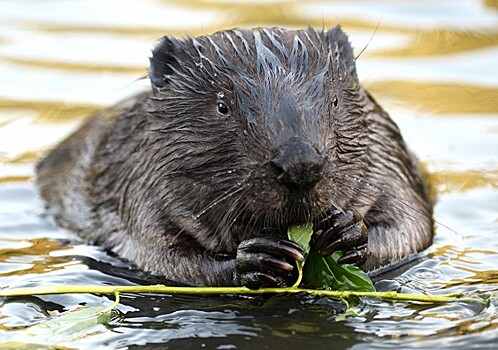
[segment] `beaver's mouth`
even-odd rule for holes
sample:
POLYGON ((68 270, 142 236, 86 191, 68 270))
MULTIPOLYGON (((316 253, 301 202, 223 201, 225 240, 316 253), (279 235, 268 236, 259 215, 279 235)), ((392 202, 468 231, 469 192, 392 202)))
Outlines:
POLYGON ((317 226, 327 216, 330 211, 330 208, 320 208, 316 206, 312 206, 309 201, 300 197, 291 201, 287 201, 287 205, 283 206, 276 211, 263 211, 258 214, 254 213, 250 215, 244 215, 243 224, 259 228, 263 234, 281 237, 287 237, 287 232, 290 226, 313 224, 313 226, 317 226))
POLYGON ((324 203, 320 196, 313 190, 311 191, 294 192, 287 194, 286 203, 283 208, 283 214, 286 218, 286 226, 295 225, 299 225, 313 223, 326 213, 330 209, 329 205, 324 203))
POLYGON ((231 221, 244 230, 256 235, 260 231, 280 237, 286 237, 289 226, 317 223, 333 206, 329 199, 334 193, 325 179, 320 181, 310 188, 291 188, 269 180, 265 177, 255 177, 247 182, 245 189, 248 190, 226 200, 224 210, 230 214, 231 221))

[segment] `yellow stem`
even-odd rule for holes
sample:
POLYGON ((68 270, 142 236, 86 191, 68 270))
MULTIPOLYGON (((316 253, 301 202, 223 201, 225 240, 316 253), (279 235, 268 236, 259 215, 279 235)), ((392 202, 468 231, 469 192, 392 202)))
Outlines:
POLYGON ((345 291, 336 291, 307 289, 291 287, 287 288, 264 288, 256 290, 252 290, 244 287, 174 287, 162 285, 140 286, 104 286, 83 285, 79 286, 53 286, 33 287, 10 289, 0 289, 0 297, 7 297, 37 295, 77 293, 104 294, 114 294, 116 297, 116 302, 119 302, 119 293, 147 293, 162 294, 215 295, 231 294, 232 295, 259 295, 264 294, 303 293, 320 296, 326 296, 339 299, 342 299, 354 296, 359 297, 367 297, 391 300, 397 300, 419 302, 429 302, 433 303, 463 301, 464 302, 475 302, 486 303, 486 299, 463 297, 463 294, 426 295, 397 293, 393 291, 387 292, 367 292, 345 291))
POLYGON ((120 301, 120 293, 119 291, 115 291, 114 293, 115 299, 114 303, 103 310, 102 311, 103 314, 109 312, 118 306, 118 305, 120 301))

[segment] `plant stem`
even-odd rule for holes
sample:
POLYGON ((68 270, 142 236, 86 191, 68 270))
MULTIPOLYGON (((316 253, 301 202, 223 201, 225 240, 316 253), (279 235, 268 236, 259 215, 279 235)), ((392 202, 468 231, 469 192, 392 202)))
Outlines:
POLYGON ((84 285, 76 286, 55 286, 33 287, 10 289, 0 289, 0 297, 7 297, 37 295, 79 293, 102 294, 137 293, 170 294, 201 295, 259 295, 263 294, 302 293, 320 296, 325 296, 340 299, 344 299, 355 296, 360 297, 381 298, 379 299, 419 302, 439 303, 460 301, 461 302, 473 302, 486 303, 487 299, 465 297, 460 293, 437 295, 407 294, 392 291, 386 292, 367 292, 345 291, 336 291, 307 289, 291 287, 287 288, 264 288, 256 290, 252 290, 244 287, 174 287, 162 285, 140 286, 102 286, 84 285))

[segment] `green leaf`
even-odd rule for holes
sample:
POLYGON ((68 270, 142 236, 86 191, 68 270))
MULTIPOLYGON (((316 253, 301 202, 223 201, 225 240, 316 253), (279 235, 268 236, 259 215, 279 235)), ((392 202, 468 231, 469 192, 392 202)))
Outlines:
POLYGON ((41 322, 26 329, 27 335, 26 341, 30 343, 47 344, 57 344, 78 338, 87 334, 91 327, 107 322, 111 317, 111 307, 85 307, 67 312, 41 322))
POLYGON ((302 248, 304 253, 305 261, 301 262, 297 261, 297 265, 299 276, 297 280, 292 287, 298 287, 303 279, 315 288, 342 291, 353 291, 370 292, 376 290, 372 282, 366 273, 353 265, 336 263, 342 254, 342 252, 334 252, 332 255, 324 257, 317 252, 310 252, 310 243, 313 233, 313 228, 312 224, 289 226, 288 233, 288 237, 302 248))
POLYGON ((301 247, 303 251, 304 261, 296 261, 298 272, 298 277, 296 282, 291 286, 297 288, 300 284, 303 277, 303 267, 310 249, 310 243, 311 237, 313 233, 313 224, 307 224, 305 225, 298 225, 289 227, 288 231, 288 235, 289 239, 295 242, 301 247))
POLYGON ((297 225, 289 227, 288 232, 288 237, 302 248, 304 252, 305 258, 309 252, 310 248, 310 242, 313 232, 313 224, 306 224, 304 225, 297 225))
POLYGON ((320 289, 325 289, 341 291, 347 291, 374 292, 375 288, 372 282, 366 273, 357 267, 347 264, 340 264, 336 262, 342 254, 342 252, 335 252, 331 255, 324 257, 317 252, 312 251, 306 260, 306 265, 303 272, 304 279, 315 288, 320 289))
POLYGON ((346 309, 344 313, 340 313, 336 316, 335 321, 339 322, 340 321, 344 321, 349 317, 357 317, 362 315, 362 314, 361 310, 351 304, 347 299, 343 298, 340 300, 346 305, 346 309))

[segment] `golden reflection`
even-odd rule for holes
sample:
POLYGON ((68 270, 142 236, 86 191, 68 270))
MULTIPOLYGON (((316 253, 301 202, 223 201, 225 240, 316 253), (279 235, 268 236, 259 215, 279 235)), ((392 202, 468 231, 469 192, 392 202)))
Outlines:
POLYGON ((444 29, 433 29, 417 31, 412 41, 408 46, 392 49, 379 51, 369 54, 371 56, 420 56, 437 55, 459 53, 465 51, 480 49, 491 47, 498 45, 498 33, 494 32, 455 31, 446 28, 444 29))
MULTIPOLYGON (((187 2, 178 0, 158 1, 193 10, 204 10, 217 11, 217 18, 222 20, 211 23, 188 27, 162 28, 155 26, 120 26, 90 25, 29 21, 19 22, 25 27, 38 32, 61 33, 83 33, 110 34, 128 37, 135 36, 140 36, 151 40, 155 40, 165 35, 170 35, 179 37, 209 34, 225 29, 237 27, 280 26, 291 28, 304 28, 308 26, 319 28, 329 28, 339 24, 346 30, 351 29, 362 29, 374 33, 377 28, 381 31, 386 31, 400 33, 416 33, 412 28, 382 23, 377 20, 364 20, 329 16, 325 17, 319 14, 315 16, 304 13, 301 9, 303 1, 259 2, 255 4, 251 2, 195 0, 187 2)), ((317 1, 306 1, 311 4, 317 1)))
POLYGON ((0 176, 0 183, 17 182, 27 182, 32 180, 32 177, 30 176, 0 176))
POLYGON ((22 242, 30 242, 29 246, 23 248, 7 249, 0 249, 0 262, 4 262, 13 257, 36 255, 42 255, 44 256, 50 254, 52 251, 62 249, 62 242, 48 240, 43 238, 39 238, 30 240, 11 240, 2 238, 3 241, 22 242))
POLYGON ((74 72, 102 72, 120 74, 126 74, 143 75, 147 74, 147 68, 144 66, 128 66, 108 65, 100 63, 93 64, 87 63, 73 63, 61 61, 47 60, 48 59, 40 60, 10 57, 0 57, 0 60, 11 64, 30 67, 46 69, 58 70, 74 72))
MULTIPOLYGON (((233 13, 228 12, 219 13, 221 18, 231 18, 230 21, 226 20, 224 22, 188 28, 168 28, 137 26, 132 27, 120 26, 112 26, 57 24, 37 22, 30 22, 24 25, 37 32, 60 33, 82 33, 105 34, 117 35, 126 37, 139 36, 151 42, 166 35, 170 35, 179 37, 205 35, 226 29, 238 27, 277 26, 281 26, 289 28, 305 28, 309 26, 327 29, 339 24, 347 31, 353 29, 359 29, 368 31, 373 34, 378 26, 378 22, 339 18, 315 18, 303 16, 285 15, 270 12, 268 13, 262 12, 260 17, 256 17, 250 14, 245 17, 240 17, 242 11, 238 9, 233 13)), ((398 33, 415 33, 412 29, 385 24, 380 26, 379 31, 393 32, 398 33)))
MULTIPOLYGON (((475 317, 463 317, 462 313, 442 312, 438 307, 433 312, 429 309, 422 312, 419 314, 423 317, 422 320, 431 322, 427 319, 441 319, 450 321, 450 326, 438 328, 435 332, 440 335, 448 338, 466 335, 467 337, 473 334, 479 334, 485 331, 489 332, 498 328, 498 323, 493 322, 495 315, 491 312, 484 311, 475 317)), ((420 336, 421 340, 426 338, 426 336, 420 336)), ((417 336, 417 334, 409 334, 412 336, 417 336)))
POLYGON ((187 33, 187 29, 168 29, 167 33, 164 29, 156 27, 134 26, 136 27, 118 26, 109 26, 68 24, 64 23, 54 23, 29 21, 27 22, 21 23, 23 26, 36 32, 61 33, 59 34, 74 33, 107 34, 110 34, 129 37, 134 36, 141 36, 147 38, 150 40, 154 40, 161 37, 166 34, 177 35, 183 35, 187 33))
POLYGON ((37 32, 60 33, 77 33, 104 34, 128 37, 137 36, 142 37, 152 43, 165 35, 169 35, 177 37, 194 36, 209 34, 228 28, 242 26, 242 23, 233 21, 229 24, 225 22, 217 24, 198 26, 190 28, 167 28, 140 26, 129 27, 123 26, 112 26, 84 25, 61 24, 43 23, 37 23, 31 22, 25 26, 37 32))
POLYGON ((72 247, 63 246, 62 242, 54 241, 43 238, 39 238, 30 240, 29 239, 30 244, 27 248, 5 249, 0 249, 0 263, 11 263, 13 262, 18 263, 31 264, 32 266, 26 269, 9 271, 1 274, 0 275, 4 277, 11 276, 19 276, 29 274, 40 274, 64 268, 67 264, 73 261, 67 257, 50 257, 50 253, 57 250, 65 249, 69 249, 72 247))
POLYGON ((394 80, 388 81, 376 81, 366 84, 367 87, 373 94, 401 101, 418 107, 424 111, 441 114, 460 114, 473 113, 485 115, 488 114, 494 117, 498 111, 498 88, 481 86, 468 84, 460 84, 442 83, 394 80))
MULTIPOLYGON (((124 36, 144 36, 154 40, 167 34, 177 36, 209 34, 224 29, 238 27, 266 26, 270 25, 299 28, 309 26, 328 28, 340 23, 346 29, 363 29, 374 33, 376 29, 381 31, 412 34, 414 38, 407 47, 365 53, 374 56, 418 56, 446 54, 491 47, 498 44, 498 33, 493 31, 483 32, 445 29, 417 29, 401 25, 395 25, 376 20, 355 19, 318 15, 310 15, 302 11, 303 1, 297 1, 249 2, 206 0, 195 0, 187 2, 178 0, 158 1, 156 2, 172 4, 180 8, 186 8, 192 10, 204 10, 217 11, 220 20, 210 24, 179 28, 160 28, 156 26, 121 26, 89 25, 27 21, 21 24, 36 31, 63 33, 70 32, 83 33, 110 34, 124 36)), ((95 65, 96 69, 92 69, 92 65, 75 65, 75 70, 86 70, 90 71, 101 70, 134 73, 143 67, 129 67, 101 66, 95 65)), ((69 70, 72 65, 68 63, 44 61, 40 62, 9 58, 4 58, 18 64, 28 64, 39 63, 42 67, 57 68, 59 64, 69 70)), ((496 1, 485 1, 488 6, 496 7, 496 1)), ((320 3, 324 1, 306 1, 306 3, 320 3)))
POLYGON ((0 154, 0 162, 2 162, 10 164, 34 164, 34 163, 45 150, 41 149, 36 149, 38 150, 33 150, 22 153, 21 154, 16 156, 17 157, 7 159, 0 154))
POLYGON ((431 255, 440 256, 452 256, 452 260, 467 260, 466 256, 470 254, 476 254, 493 255, 498 254, 498 252, 492 250, 476 249, 472 249, 468 248, 463 250, 453 245, 446 245, 442 246, 438 246, 433 248, 431 255))
POLYGON ((498 287, 496 287, 498 284, 498 270, 478 270, 478 267, 475 269, 466 268, 460 264, 448 264, 454 269, 460 271, 465 271, 471 274, 462 278, 453 278, 450 280, 443 282, 437 282, 444 287, 444 289, 460 288, 463 286, 469 287, 473 286, 478 287, 483 286, 488 286, 487 291, 494 291, 498 292, 498 287))
POLYGON ((429 177, 432 185, 437 188, 438 193, 461 192, 467 191, 479 188, 485 188, 498 189, 498 169, 493 170, 479 171, 477 170, 459 171, 438 171, 430 173, 429 177))
POLYGON ((474 249, 468 248, 462 249, 452 245, 446 245, 444 246, 436 247, 431 253, 430 255, 440 257, 445 256, 449 259, 445 262, 441 263, 441 266, 447 265, 456 270, 468 272, 470 274, 462 278, 454 277, 449 280, 440 283, 445 289, 456 288, 463 286, 475 286, 484 285, 491 286, 493 285, 498 286, 498 270, 483 269, 480 266, 487 257, 478 257, 478 255, 490 256, 494 256, 498 255, 497 251, 486 249, 474 249))
POLYGON ((495 9, 498 10, 498 0, 484 0, 484 4, 487 6, 495 9))
MULTIPOLYGON (((320 28, 330 28, 338 24, 346 29, 362 29, 371 31, 373 34, 379 25, 379 21, 374 19, 373 21, 356 19, 335 17, 331 16, 325 17, 321 14, 311 15, 302 11, 303 4, 307 3, 310 4, 324 3, 326 1, 301 1, 297 0, 283 1, 259 2, 255 3, 250 1, 245 2, 233 1, 203 0, 195 0, 187 2, 179 0, 157 0, 162 3, 174 4, 179 7, 184 7, 199 10, 216 10, 220 12, 218 17, 224 19, 223 23, 204 28, 199 33, 193 28, 195 35, 209 33, 228 28, 237 27, 270 26, 281 26, 291 28, 303 28, 309 26, 320 28)), ((413 33, 413 29, 387 24, 381 24, 379 29, 392 32, 413 33)))
POLYGON ((223 9, 230 10, 234 10, 236 9, 242 12, 243 9, 252 10, 263 9, 268 10, 276 7, 280 8, 293 6, 296 4, 313 3, 318 1, 303 0, 257 1, 256 2, 250 1, 224 0, 191 0, 187 2, 180 0, 156 0, 155 2, 163 4, 174 4, 179 7, 186 7, 191 9, 202 10, 214 9, 223 10, 223 9))
POLYGON ((284 23, 291 25, 299 19, 297 15, 299 6, 297 5, 302 2, 295 1, 274 2, 262 2, 254 3, 250 1, 246 2, 225 1, 227 2, 197 0, 189 1, 187 7, 185 1, 177 0, 168 1, 168 3, 172 3, 180 7, 185 7, 203 10, 209 9, 219 11, 219 18, 225 19, 221 25, 230 27, 244 25, 250 23, 261 24, 276 23, 274 24, 284 23))
POLYGON ((102 108, 100 105, 87 104, 50 101, 40 101, 18 100, 4 98, 0 98, 0 109, 4 110, 11 109, 18 114, 20 110, 27 110, 36 112, 39 120, 48 121, 68 121, 70 120, 89 116, 102 108))
POLYGON ((300 8, 304 2, 296 0, 255 2, 249 1, 244 2, 232 1, 200 0, 195 0, 186 2, 179 0, 170 0, 166 1, 156 1, 159 3, 172 4, 180 8, 185 8, 189 10, 207 10, 216 12, 216 16, 219 21, 214 21, 210 24, 180 28, 166 28, 162 30, 155 28, 140 27, 133 31, 126 27, 119 28, 99 27, 79 27, 75 26, 51 27, 44 24, 37 27, 46 30, 56 31, 67 30, 90 31, 101 30, 118 34, 146 35, 150 36, 154 33, 159 37, 166 34, 183 36, 187 34, 193 36, 212 33, 224 29, 243 26, 247 27, 267 25, 272 25, 292 27, 296 26, 301 27, 309 25, 317 25, 321 28, 324 24, 324 20, 321 15, 319 20, 312 20, 310 23, 310 18, 300 17, 300 8))
POLYGON ((476 327, 477 320, 472 318, 467 318, 459 322, 455 332, 457 334, 455 335, 468 336, 471 334, 479 334, 485 331, 489 332, 490 331, 498 329, 498 323, 493 321, 495 316, 496 315, 488 314, 486 318, 488 320, 480 327, 476 327))

